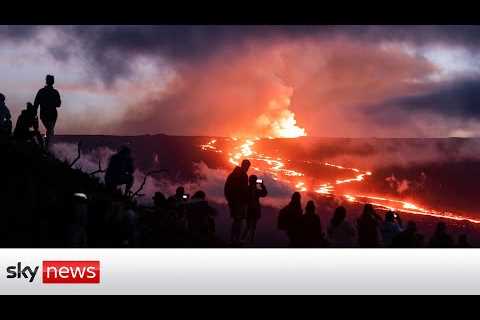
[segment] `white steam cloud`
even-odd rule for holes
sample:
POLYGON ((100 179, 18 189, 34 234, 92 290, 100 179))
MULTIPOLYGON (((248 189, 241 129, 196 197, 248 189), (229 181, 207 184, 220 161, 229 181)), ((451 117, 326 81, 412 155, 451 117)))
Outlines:
MULTIPOLYGON (((205 192, 209 201, 220 204, 226 204, 223 190, 225 181, 229 173, 227 170, 210 168, 203 162, 193 164, 195 176, 198 178, 194 181, 182 184, 186 192, 192 195, 197 191, 201 190, 205 192)), ((160 175, 148 176, 140 193, 144 196, 138 198, 139 203, 144 204, 151 204, 155 192, 162 192, 165 196, 173 195, 176 189, 179 185, 169 180, 162 178, 160 175)), ((268 197, 261 200, 263 205, 278 208, 285 205, 294 190, 288 185, 275 180, 269 175, 262 176, 269 193, 268 197)), ((98 166, 99 160, 102 164, 102 169, 106 169, 108 165, 110 157, 116 152, 108 147, 99 147, 87 153, 82 153, 80 158, 73 167, 88 173, 98 170, 98 166)), ((75 144, 63 143, 53 145, 52 150, 54 154, 58 159, 72 162, 77 156, 77 147, 75 144)), ((134 173, 134 184, 131 191, 137 191, 143 183, 146 173, 137 169, 134 173)), ((104 179, 104 172, 96 175, 103 183, 104 179)))

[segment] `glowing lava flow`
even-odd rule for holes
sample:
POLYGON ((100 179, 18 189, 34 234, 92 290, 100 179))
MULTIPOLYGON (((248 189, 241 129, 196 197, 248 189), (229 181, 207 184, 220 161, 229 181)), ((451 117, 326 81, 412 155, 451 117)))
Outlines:
MULTIPOLYGON (((351 171, 355 174, 353 178, 324 183, 313 187, 313 192, 325 196, 340 196, 349 202, 363 204, 370 203, 376 207, 383 210, 392 210, 419 215, 424 215, 461 221, 465 220, 473 223, 480 224, 480 220, 475 219, 463 216, 446 211, 442 212, 421 207, 410 202, 378 196, 349 194, 344 194, 336 191, 335 186, 364 181, 366 176, 371 176, 373 172, 367 171, 363 171, 356 168, 349 168, 325 162, 318 164, 325 166, 334 168, 341 170, 351 171)), ((247 158, 252 160, 254 170, 271 174, 274 180, 280 180, 291 185, 300 192, 307 192, 309 191, 304 181, 297 179, 305 176, 303 173, 285 168, 285 162, 282 158, 269 156, 255 151, 253 147, 259 138, 249 139, 242 141, 236 138, 232 138, 233 141, 238 143, 229 154, 229 163, 239 166, 241 160, 247 158)), ((202 150, 222 153, 224 152, 216 147, 217 139, 214 139, 206 144, 200 146, 202 150)), ((309 160, 304 163, 313 164, 309 160)))
MULTIPOLYGON (((247 139, 244 143, 234 148, 233 152, 229 153, 229 162, 235 165, 240 165, 240 160, 246 158, 256 161, 261 162, 257 164, 261 167, 253 167, 253 169, 260 171, 265 171, 269 173, 273 176, 278 179, 282 175, 289 177, 301 177, 305 174, 292 170, 285 169, 285 164, 280 157, 275 158, 253 151, 252 146, 255 144, 254 139, 247 139)), ((256 137, 255 140, 259 140, 256 137)))
POLYGON ((215 145, 217 141, 218 140, 214 139, 205 144, 200 146, 201 149, 205 151, 210 151, 218 153, 223 153, 223 151, 222 150, 218 150, 215 145))

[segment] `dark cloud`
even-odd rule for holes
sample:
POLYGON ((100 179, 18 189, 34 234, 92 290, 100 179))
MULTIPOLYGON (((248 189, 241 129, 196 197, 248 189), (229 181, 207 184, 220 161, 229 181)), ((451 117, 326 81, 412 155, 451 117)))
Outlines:
POLYGON ((131 71, 129 62, 135 57, 141 55, 166 58, 173 63, 193 65, 200 63, 221 51, 241 51, 248 40, 262 40, 266 41, 285 40, 300 40, 307 37, 317 37, 321 39, 343 36, 350 37, 357 40, 371 42, 393 40, 412 42, 417 45, 421 45, 434 42, 468 46, 475 50, 480 46, 480 26, 474 26, 115 26, 87 27, 86 26, 65 28, 65 33, 79 42, 79 46, 96 66, 102 77, 106 82, 110 82, 118 77, 127 76, 131 71))
POLYGON ((40 28, 36 26, 7 26, 3 25, 5 26, 0 26, 0 37, 3 41, 7 40, 14 41, 27 41, 32 39, 36 35, 40 28))
MULTIPOLYGON (((480 26, 56 26, 69 41, 63 41, 49 51, 60 60, 66 60, 72 52, 82 51, 100 77, 107 83, 114 81, 118 77, 126 77, 132 71, 130 63, 134 57, 141 55, 166 58, 172 62, 194 64, 223 50, 241 50, 246 40, 253 39, 268 40, 309 37, 330 38, 338 36, 344 36, 367 42, 391 40, 405 41, 420 45, 433 42, 468 46, 475 50, 480 46, 480 26)), ((0 36, 7 39, 24 40, 31 38, 41 29, 46 27, 22 26, 0 27, 0 36)))
POLYGON ((480 79, 472 80, 452 83, 448 86, 442 86, 439 90, 428 95, 405 98, 400 100, 399 103, 407 106, 406 108, 411 111, 420 110, 427 110, 451 116, 457 116, 480 119, 480 79))
POLYGON ((480 26, 472 25, 425 25, 415 26, 396 25, 392 26, 347 26, 335 27, 336 32, 344 33, 365 40, 376 41, 380 40, 403 41, 410 42, 419 45, 430 43, 443 43, 457 45, 468 46, 477 49, 476 47, 480 45, 480 26))
POLYGON ((397 97, 384 102, 382 105, 375 106, 370 109, 372 113, 376 113, 376 110, 388 110, 389 116, 387 117, 381 116, 384 121, 393 121, 395 117, 391 117, 396 111, 400 111, 409 113, 430 112, 441 114, 447 116, 452 116, 456 117, 480 119, 480 79, 469 79, 460 81, 446 83, 437 86, 433 91, 426 94, 402 97, 397 97))

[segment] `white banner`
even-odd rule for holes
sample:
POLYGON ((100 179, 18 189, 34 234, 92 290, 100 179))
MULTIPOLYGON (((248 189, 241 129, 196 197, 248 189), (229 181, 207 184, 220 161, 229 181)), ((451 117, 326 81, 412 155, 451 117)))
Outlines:
POLYGON ((425 249, 410 250, 392 249, 228 249, 1 249, 0 254, 0 294, 480 294, 480 250, 472 249, 435 250, 425 249))

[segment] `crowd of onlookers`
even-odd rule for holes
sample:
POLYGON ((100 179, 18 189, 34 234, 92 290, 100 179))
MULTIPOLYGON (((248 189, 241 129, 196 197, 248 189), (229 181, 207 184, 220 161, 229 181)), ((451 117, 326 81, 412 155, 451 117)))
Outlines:
POLYGON ((301 194, 297 192, 292 195, 290 203, 280 211, 278 218, 278 227, 286 232, 289 238, 291 247, 322 247, 345 248, 353 247, 376 248, 380 247, 401 248, 418 248, 422 247, 441 248, 448 248, 457 247, 466 248, 471 247, 465 234, 461 234, 456 242, 448 232, 445 222, 438 222, 434 233, 428 242, 423 235, 417 232, 416 222, 409 221, 405 226, 399 214, 389 210, 382 218, 370 203, 365 205, 362 213, 355 223, 351 223, 347 218, 347 212, 344 206, 337 207, 325 231, 323 231, 319 217, 315 212, 315 205, 313 201, 308 201, 304 212, 301 205, 301 194))
MULTIPOLYGON (((376 248, 380 247, 409 248, 429 247, 434 248, 471 247, 466 234, 461 234, 456 242, 447 231, 447 225, 443 222, 439 222, 432 237, 427 242, 423 235, 417 232, 417 227, 415 221, 408 221, 405 226, 399 214, 389 210, 383 218, 377 213, 373 205, 369 204, 365 205, 362 213, 355 223, 350 222, 348 218, 346 208, 341 206, 336 208, 328 225, 324 230, 314 201, 310 200, 303 209, 300 192, 295 192, 286 206, 279 211, 277 221, 278 229, 284 231, 288 237, 290 247, 304 248, 327 247, 341 248, 350 247, 376 248)), ((266 186, 253 175, 249 177, 247 173, 251 163, 245 159, 240 166, 236 166, 225 182, 225 196, 228 203, 232 220, 231 244, 238 247, 244 243, 244 238, 240 237, 243 227, 248 233, 249 228, 254 229, 261 215, 260 198, 267 196, 266 186)), ((253 242, 253 236, 248 239, 253 242)))
POLYGON ((141 235, 141 240, 138 244, 139 247, 156 247, 160 246, 175 247, 206 247, 225 246, 216 236, 216 230, 215 219, 217 212, 207 201, 205 192, 201 191, 197 191, 190 197, 185 191, 183 187, 178 187, 175 194, 167 198, 160 192, 155 193, 153 207, 144 207, 139 209, 140 214, 139 216, 142 220, 139 224, 143 228, 137 233, 141 235))
MULTIPOLYGON (((13 127, 11 114, 6 104, 6 96, 0 93, 0 141, 3 153, 0 159, 0 166, 4 172, 0 190, 0 201, 2 216, 0 224, 0 246, 37 247, 217 247, 226 245, 216 237, 215 219, 217 212, 208 202, 206 192, 198 191, 190 197, 181 186, 168 198, 158 191, 155 195, 153 207, 139 206, 136 201, 137 193, 132 193, 134 165, 130 149, 125 145, 110 159, 103 183, 90 174, 72 168, 73 163, 61 162, 49 152, 57 119, 57 110, 61 105, 60 93, 53 87, 55 80, 52 75, 46 75, 45 86, 38 91, 33 103, 28 102, 13 127), (38 111, 40 109, 40 119, 46 131, 45 137, 40 133, 38 111), (119 191, 123 185, 126 191, 119 191)), ((323 229, 314 201, 308 201, 304 210, 301 201, 301 194, 297 192, 292 195, 291 202, 278 212, 277 228, 285 232, 292 247, 408 247, 471 247, 464 233, 455 242, 448 233, 445 223, 439 222, 434 234, 428 242, 417 231, 415 222, 410 221, 405 225, 396 212, 387 212, 383 218, 376 213, 373 205, 367 204, 354 225, 348 221, 345 207, 337 207, 327 228, 323 229)), ((236 247, 254 243, 258 221, 262 215, 261 199, 267 196, 268 192, 263 180, 254 175, 247 176, 251 161, 243 160, 226 179, 224 192, 232 220, 230 245, 236 247)))
POLYGON ((13 127, 13 123, 10 111, 6 104, 6 96, 0 92, 0 135, 5 136, 13 136, 15 140, 24 142, 28 141, 36 143, 42 148, 48 149, 54 136, 56 121, 57 123, 58 113, 57 109, 60 108, 62 103, 60 94, 56 88, 54 88, 55 78, 53 75, 47 75, 45 79, 45 86, 39 90, 35 96, 33 103, 27 101, 26 107, 20 114, 17 119, 15 127, 13 127), (41 136, 38 115, 40 113, 40 119, 45 129, 45 136, 41 136))

